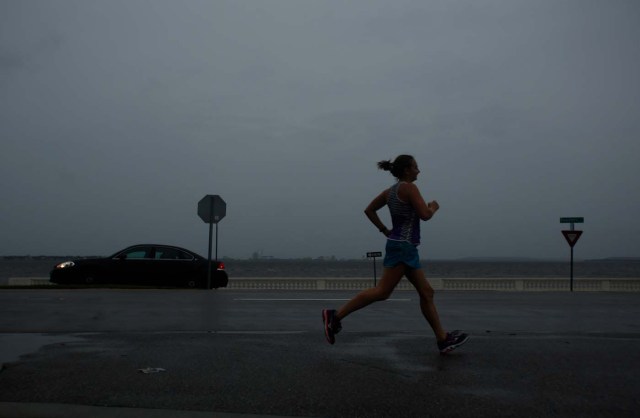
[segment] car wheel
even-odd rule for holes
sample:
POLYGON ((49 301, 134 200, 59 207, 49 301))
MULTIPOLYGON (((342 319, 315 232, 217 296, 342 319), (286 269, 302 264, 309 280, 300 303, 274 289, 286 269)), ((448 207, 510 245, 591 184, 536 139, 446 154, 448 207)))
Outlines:
POLYGON ((85 284, 95 284, 96 282, 96 281, 93 275, 89 274, 90 275, 86 275, 83 280, 85 284))
POLYGON ((188 280, 187 285, 188 288, 196 288, 198 284, 198 282, 197 280, 192 278, 188 280))

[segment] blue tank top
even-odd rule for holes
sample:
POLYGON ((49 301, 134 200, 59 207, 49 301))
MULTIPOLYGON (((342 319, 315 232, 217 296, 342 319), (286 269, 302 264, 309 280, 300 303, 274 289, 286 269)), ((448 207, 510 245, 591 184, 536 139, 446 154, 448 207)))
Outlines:
POLYGON ((417 213, 410 203, 402 201, 397 195, 398 187, 404 182, 398 182, 389 189, 387 205, 388 205, 392 221, 392 229, 388 239, 396 241, 405 241, 417 246, 420 244, 420 219, 417 213))

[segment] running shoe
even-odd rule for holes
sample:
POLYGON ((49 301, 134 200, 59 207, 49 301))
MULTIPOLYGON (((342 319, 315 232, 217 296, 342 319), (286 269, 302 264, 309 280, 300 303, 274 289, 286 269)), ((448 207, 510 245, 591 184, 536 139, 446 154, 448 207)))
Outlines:
POLYGON ((330 344, 335 344, 335 335, 342 329, 340 321, 336 315, 336 310, 331 310, 325 309, 322 311, 322 315, 324 326, 325 335, 327 340, 330 344))
POLYGON ((441 354, 446 354, 452 351, 456 348, 467 342, 469 338, 468 334, 457 331, 454 331, 447 333, 447 338, 443 341, 437 343, 439 349, 441 354))

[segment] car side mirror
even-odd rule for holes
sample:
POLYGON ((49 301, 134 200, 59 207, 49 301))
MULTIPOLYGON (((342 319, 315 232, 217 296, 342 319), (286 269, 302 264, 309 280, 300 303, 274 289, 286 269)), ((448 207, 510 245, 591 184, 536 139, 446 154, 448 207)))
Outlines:
POLYGON ((128 257, 127 256, 126 254, 122 254, 117 257, 120 260, 124 260, 128 257))

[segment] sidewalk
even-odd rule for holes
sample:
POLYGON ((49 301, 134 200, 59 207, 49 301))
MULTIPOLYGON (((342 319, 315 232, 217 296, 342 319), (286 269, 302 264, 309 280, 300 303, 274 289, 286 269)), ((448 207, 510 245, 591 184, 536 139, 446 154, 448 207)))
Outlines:
POLYGON ((255 415, 224 413, 220 413, 205 411, 186 411, 151 409, 136 408, 106 407, 43 403, 22 403, 0 402, 0 417, 5 418, 71 418, 76 417, 99 418, 216 418, 280 418, 275 416, 255 415))

